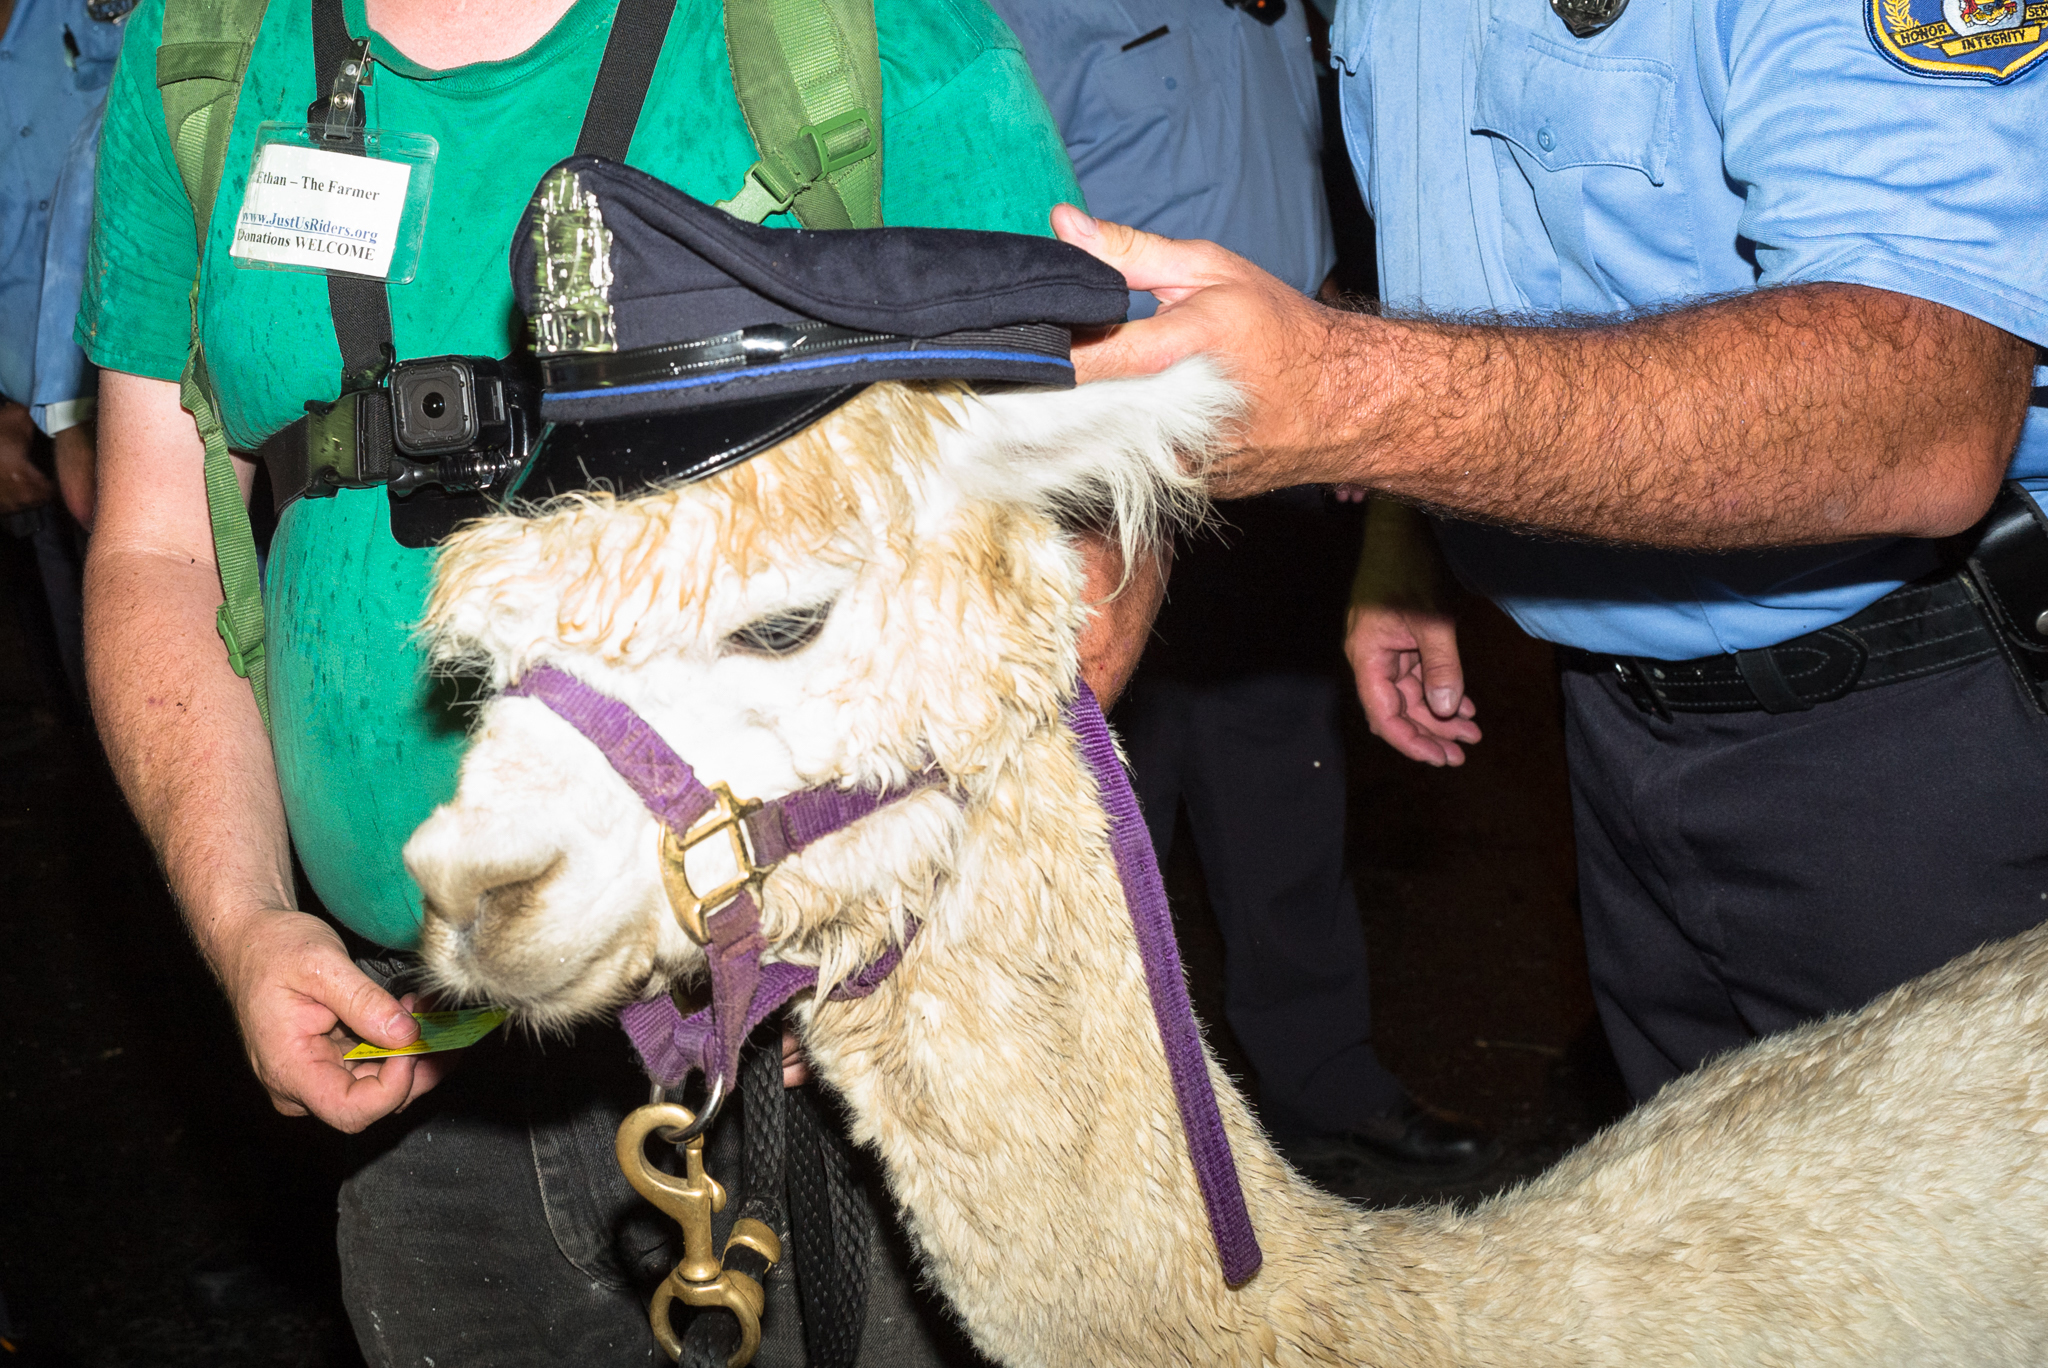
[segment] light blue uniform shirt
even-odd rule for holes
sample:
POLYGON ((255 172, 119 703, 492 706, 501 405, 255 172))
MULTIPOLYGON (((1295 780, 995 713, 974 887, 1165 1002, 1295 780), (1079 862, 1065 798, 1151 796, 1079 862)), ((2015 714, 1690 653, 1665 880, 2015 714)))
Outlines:
POLYGON ((0 392, 21 403, 31 402, 46 246, 60 173, 77 128, 101 105, 121 43, 122 26, 89 18, 82 0, 18 0, 0 45, 0 392))
POLYGON ((82 296, 91 232, 97 152, 104 111, 103 102, 83 121, 71 139, 65 162, 51 194, 49 238, 45 253, 35 342, 33 391, 29 399, 33 420, 46 431, 51 431, 50 407, 97 397, 97 372, 74 339, 74 327, 82 296))
MULTIPOLYGON (((1306 22, 1298 4, 1271 27, 1217 0, 991 0, 991 6, 1016 34, 1065 141, 1091 213, 1166 236, 1214 240, 1306 293, 1316 289, 1334 266, 1336 253, 1320 176, 1321 119, 1306 22)), ((1148 292, 1132 292, 1131 318, 1150 317, 1157 303, 1148 292)))
MULTIPOLYGON (((2048 61, 2003 84, 1911 73, 1879 54, 1856 0, 1633 0, 1613 27, 1589 39, 1574 38, 1543 0, 1343 0, 1332 35, 1347 143, 1377 225, 1382 294, 1392 307, 1441 313, 1612 314, 1771 285, 1837 281, 1878 287, 1949 305, 2040 344, 2048 331, 2048 61)), ((1895 540, 1724 555, 1666 553, 1550 541, 1445 521, 1441 541, 1463 581, 1497 601, 1535 636, 1596 651, 1680 659, 1770 645, 1839 621, 1936 564, 1930 543, 1895 540)), ((2048 480, 2048 410, 2031 409, 2013 473, 2048 480)), ((1942 423, 1946 379, 1938 371, 1896 375, 1930 425, 1942 423)))

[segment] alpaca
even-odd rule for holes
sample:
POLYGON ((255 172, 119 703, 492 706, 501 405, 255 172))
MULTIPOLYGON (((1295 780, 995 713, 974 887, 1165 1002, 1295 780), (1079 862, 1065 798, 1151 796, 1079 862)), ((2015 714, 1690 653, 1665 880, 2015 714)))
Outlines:
MULTIPOLYGON (((425 626, 444 667, 480 671, 498 688, 549 662, 638 710, 703 777, 760 798, 822 783, 885 788, 937 762, 951 783, 899 801, 779 865, 762 890, 762 926, 776 958, 817 966, 821 990, 793 1011, 814 1071, 847 1099, 857 1140, 876 1149, 928 1269, 985 1353, 1011 1365, 2039 1365, 2048 1355, 2048 933, 1985 949, 1851 1014, 1764 1041, 1678 1083, 1539 1178, 1475 1208, 1363 1212, 1318 1192, 1279 1159, 1218 1067, 1209 1064, 1265 1266, 1239 1287, 1225 1284, 1190 1163, 1095 790, 1060 710, 1075 688, 1083 576, 1066 524, 1078 517, 1112 518, 1133 547, 1199 500, 1184 469, 1235 411, 1231 386, 1198 361, 1154 378, 996 396, 883 384, 784 446, 701 483, 622 499, 598 492, 473 525, 446 545, 425 626), (904 941, 899 968, 870 997, 828 1002, 824 991, 904 941)), ((425 893, 424 955, 445 988, 498 1001, 545 1026, 589 1017, 703 973, 704 954, 671 917, 657 865, 656 821, 590 744, 537 700, 502 696, 484 707, 457 793, 409 842, 406 861, 425 893)))

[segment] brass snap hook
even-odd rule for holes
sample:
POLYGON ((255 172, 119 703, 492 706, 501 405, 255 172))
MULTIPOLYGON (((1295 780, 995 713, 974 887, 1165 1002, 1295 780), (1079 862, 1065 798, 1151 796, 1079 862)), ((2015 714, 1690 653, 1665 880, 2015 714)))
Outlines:
MULTIPOLYGON (((640 1107, 628 1116, 617 1133, 615 1153, 623 1173, 638 1193, 681 1225, 684 1255, 656 1291, 649 1305, 650 1324, 657 1341, 671 1360, 680 1360, 682 1340, 669 1320, 673 1302, 695 1307, 721 1306, 735 1314, 741 1328, 741 1342, 726 1368, 746 1368, 758 1351, 761 1339, 760 1317, 766 1299, 760 1283, 745 1273, 724 1268, 722 1257, 713 1256, 712 1216, 726 1205, 726 1190, 704 1171, 702 1130, 690 1110, 676 1103, 656 1102, 640 1107), (664 1172, 648 1161, 645 1141, 656 1132, 683 1132, 684 1173, 680 1177, 664 1172)), ((728 1252, 736 1245, 751 1248, 771 1265, 780 1260, 780 1241, 768 1226, 748 1217, 737 1220, 725 1246, 728 1252)))

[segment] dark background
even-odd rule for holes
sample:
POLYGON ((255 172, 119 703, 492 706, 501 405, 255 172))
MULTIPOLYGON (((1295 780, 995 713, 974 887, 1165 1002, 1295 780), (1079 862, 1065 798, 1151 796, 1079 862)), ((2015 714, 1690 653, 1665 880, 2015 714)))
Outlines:
MULTIPOLYGON (((6 1301, 0 1364, 358 1367, 361 1363, 335 1290, 334 1197, 355 1143, 315 1122, 275 1115, 248 1069, 231 1015, 184 934, 147 849, 113 787, 90 731, 64 716, 31 664, 20 616, 0 611, 0 1055, 0 1294, 6 1301)), ((1367 735, 1354 703, 1348 722, 1351 762, 1350 845, 1372 958, 1377 1043, 1381 1055, 1422 1099, 1496 1130, 1505 1154, 1490 1171, 1449 1189, 1425 1189, 1362 1165, 1333 1164, 1313 1176, 1345 1197, 1376 1204, 1440 1197, 1466 1200, 1538 1171, 1626 1107, 1588 998, 1576 912, 1555 675, 1549 654, 1481 602, 1464 603, 1469 680, 1487 736, 1462 770, 1432 770, 1404 761, 1367 735)), ((1232 1071, 1256 1090, 1217 1009, 1221 946, 1208 914, 1192 840, 1180 839, 1167 873, 1198 1008, 1232 1071)), ((1338 282, 1349 292, 1370 297, 1370 236, 1327 106, 1331 200, 1344 254, 1338 282)), ((15 608, 24 605, 21 565, 3 556, 15 608)))

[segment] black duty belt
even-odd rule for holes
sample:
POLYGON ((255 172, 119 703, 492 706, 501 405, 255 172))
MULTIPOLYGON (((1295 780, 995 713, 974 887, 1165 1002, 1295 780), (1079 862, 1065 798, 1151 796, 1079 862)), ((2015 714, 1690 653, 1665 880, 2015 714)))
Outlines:
POLYGON ((2038 709, 2048 715, 2048 520, 2035 498, 2018 482, 2006 481, 1986 518, 1970 535, 1966 571, 1997 632, 1997 638, 2008 663, 2038 709))
POLYGON ((1677 712, 1799 712, 1857 691, 1902 682, 2002 655, 2001 642, 1965 572, 1958 570, 1919 580, 1892 592, 1841 623, 1765 648, 1679 661, 1597 654, 1561 646, 1560 659, 1566 669, 1613 676, 1640 710, 1662 716, 1677 712))
MULTIPOLYGON (((2007 480, 1982 522, 1947 545, 1958 568, 1904 586, 1840 623, 1771 647, 1680 661, 1598 654, 1559 646, 1563 668, 1599 675, 1612 674, 1641 711, 1667 718, 1675 712, 1803 711, 1856 691, 1910 680, 1996 656, 2003 658, 2036 711, 2048 716, 2048 518, 2020 482, 2007 480)), ((2048 385, 2031 389, 2030 406, 2048 408, 2048 385)), ((2048 346, 2036 350, 2036 367, 2048 368, 2048 346)))

